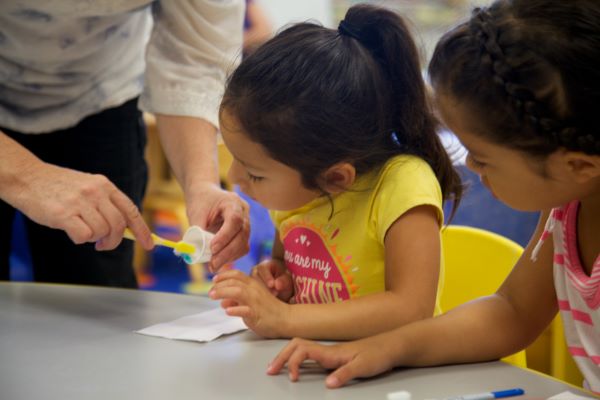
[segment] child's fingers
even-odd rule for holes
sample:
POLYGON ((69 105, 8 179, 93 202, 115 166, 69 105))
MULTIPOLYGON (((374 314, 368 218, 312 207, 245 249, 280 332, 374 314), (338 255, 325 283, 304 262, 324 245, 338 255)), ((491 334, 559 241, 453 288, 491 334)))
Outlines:
POLYGON ((251 276, 255 279, 263 283, 267 288, 272 289, 274 288, 274 277, 270 270, 262 265, 258 265, 252 269, 251 276))
POLYGON ((343 350, 337 347, 325 346, 314 342, 306 341, 296 347, 287 361, 290 380, 295 381, 299 380, 300 370, 304 362, 311 359, 324 368, 328 369, 335 368, 345 363, 342 357, 343 350))
POLYGON ((232 316, 244 318, 251 318, 253 313, 252 314, 252 309, 248 306, 236 305, 238 306, 229 307, 225 309, 226 314, 230 316, 232 316))
POLYGON ((233 269, 228 269, 226 270, 221 270, 218 274, 214 276, 213 281, 215 283, 224 281, 230 279, 235 279, 244 281, 248 279, 249 278, 246 274, 239 270, 233 269))
POLYGON ((370 377, 381 373, 392 367, 386 360, 377 355, 371 351, 367 353, 360 351, 350 349, 349 351, 342 351, 342 347, 339 347, 340 351, 337 354, 341 357, 336 360, 337 365, 328 367, 326 364, 320 363, 326 368, 339 368, 329 375, 326 379, 326 386, 330 388, 336 388, 344 385, 353 379, 363 377, 370 377))
POLYGON ((239 305, 237 302, 231 299, 223 299, 220 304, 223 309, 228 309, 226 308, 233 307, 239 305))
POLYGON ((267 372, 269 374, 274 375, 278 374, 288 361, 297 349, 299 347, 308 342, 304 339, 294 338, 283 348, 271 362, 268 367, 267 372))
POLYGON ((282 275, 274 280, 274 288, 279 292, 287 290, 291 290, 292 286, 292 282, 290 277, 287 275, 282 275))
POLYGON ((308 352, 304 346, 298 346, 295 350, 290 356, 287 362, 289 379, 294 382, 298 380, 300 372, 300 368, 302 364, 308 357, 308 352))
POLYGON ((216 300, 229 299, 236 302, 241 303, 246 303, 247 297, 247 290, 243 290, 243 285, 236 284, 234 281, 230 286, 221 286, 217 287, 215 286, 210 290, 208 294, 211 299, 216 300))
POLYGON ((284 347, 275 357, 269 364, 267 369, 267 373, 271 375, 275 375, 279 373, 284 366, 287 361, 297 345, 297 344, 300 339, 293 338, 288 344, 287 343, 284 347))
POLYGON ((325 381, 327 388, 337 388, 342 386, 351 380, 362 375, 360 372, 360 368, 357 367, 357 363, 355 359, 353 359, 336 370, 328 376, 325 381))

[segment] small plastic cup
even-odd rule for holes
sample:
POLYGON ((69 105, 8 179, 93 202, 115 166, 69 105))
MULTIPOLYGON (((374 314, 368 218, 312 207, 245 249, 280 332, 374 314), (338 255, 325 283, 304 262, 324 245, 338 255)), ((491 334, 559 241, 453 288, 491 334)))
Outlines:
POLYGON ((188 264, 204 263, 209 261, 212 255, 210 248, 210 243, 215 235, 197 226, 191 226, 185 233, 182 239, 182 241, 193 245, 196 250, 193 254, 188 254, 180 253, 176 251, 175 254, 181 257, 188 264))

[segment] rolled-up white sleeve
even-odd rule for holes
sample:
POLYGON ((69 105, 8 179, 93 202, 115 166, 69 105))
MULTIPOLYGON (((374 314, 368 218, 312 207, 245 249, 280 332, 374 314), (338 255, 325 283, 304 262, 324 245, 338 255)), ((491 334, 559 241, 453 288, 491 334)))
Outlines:
POLYGON ((203 118, 218 127, 218 107, 223 93, 226 76, 236 65, 241 55, 243 32, 243 21, 245 4, 243 0, 167 0, 158 2, 153 5, 154 26, 146 52, 146 67, 144 87, 139 103, 142 110, 155 113, 203 118))

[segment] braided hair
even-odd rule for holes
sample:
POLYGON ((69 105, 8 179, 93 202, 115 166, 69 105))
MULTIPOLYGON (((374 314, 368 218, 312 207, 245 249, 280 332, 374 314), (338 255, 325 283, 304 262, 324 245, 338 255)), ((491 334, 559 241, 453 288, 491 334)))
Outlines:
POLYGON ((592 154, 600 154, 600 134, 594 120, 600 101, 600 3, 596 0, 498 0, 488 8, 475 8, 470 19, 445 35, 437 45, 429 67, 429 73, 435 89, 467 103, 478 113, 480 121, 488 128, 480 133, 494 142, 543 157, 560 148, 592 154))

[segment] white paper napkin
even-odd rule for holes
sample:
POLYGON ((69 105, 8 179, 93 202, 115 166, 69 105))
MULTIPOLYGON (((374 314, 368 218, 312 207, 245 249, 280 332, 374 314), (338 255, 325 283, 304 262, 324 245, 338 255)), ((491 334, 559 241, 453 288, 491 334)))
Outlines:
POLYGON ((222 335, 234 333, 243 330, 248 329, 241 318, 228 316, 222 308, 217 308, 209 311, 180 318, 170 322, 156 324, 135 332, 137 333, 152 336, 162 337, 171 339, 186 340, 204 342, 211 341, 222 335))

